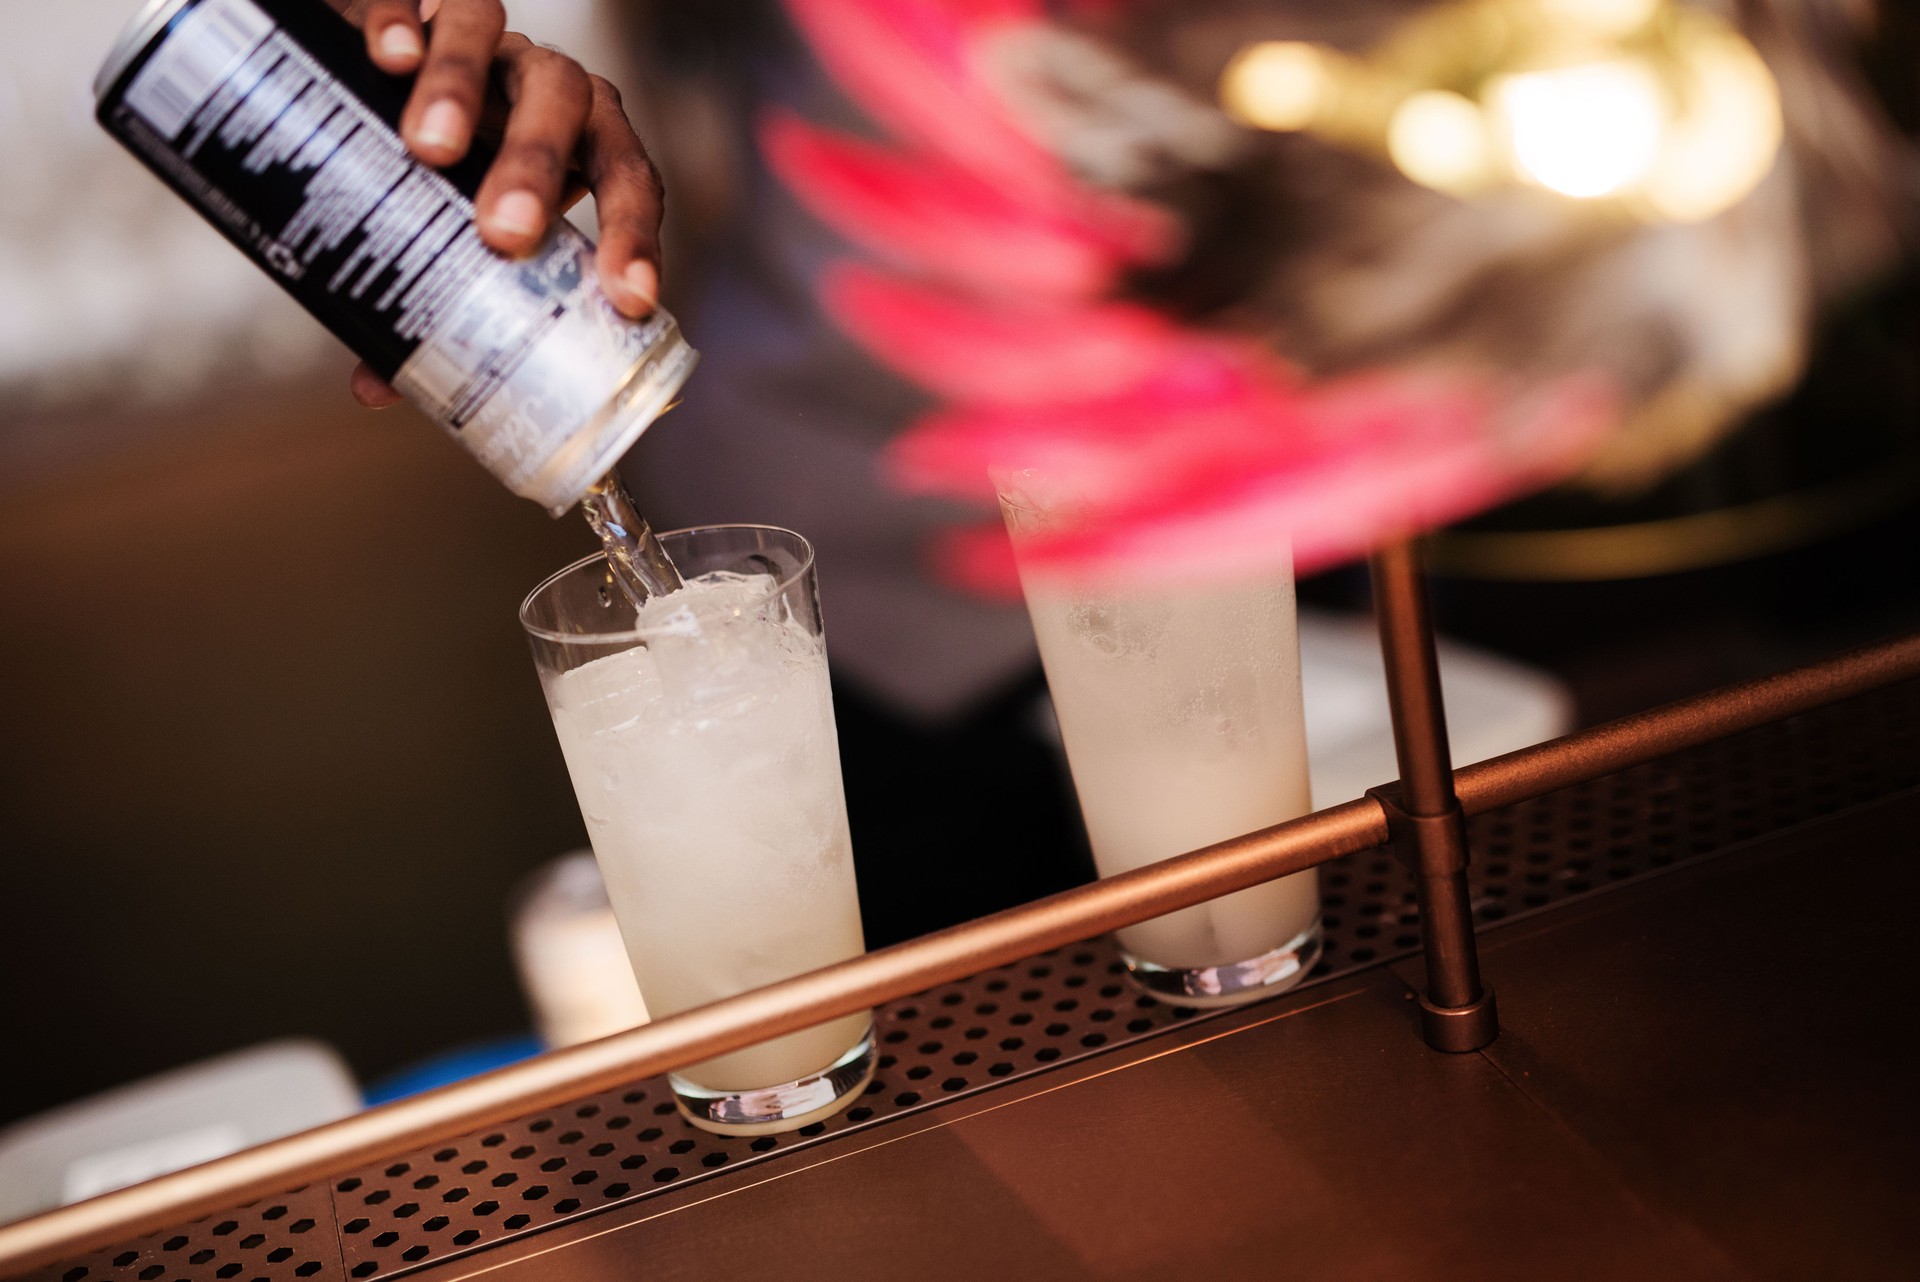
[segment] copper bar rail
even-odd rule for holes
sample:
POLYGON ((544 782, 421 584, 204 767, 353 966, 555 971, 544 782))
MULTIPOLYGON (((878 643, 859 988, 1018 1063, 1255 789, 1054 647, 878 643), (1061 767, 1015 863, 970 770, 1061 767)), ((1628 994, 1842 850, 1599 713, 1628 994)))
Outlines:
POLYGON ((1499 1032, 1494 995, 1481 981, 1467 876, 1469 853, 1464 814, 1456 796, 1436 652, 1418 544, 1403 540, 1382 548, 1371 559, 1372 580, 1400 778, 1398 785, 1370 791, 1387 816, 1393 847, 1416 878, 1427 985, 1419 996, 1423 1036, 1433 1049, 1457 1053, 1472 1052, 1492 1042, 1499 1032))
MULTIPOLYGON (((179 1172, 0 1227, 0 1276, 10 1276, 108 1244, 169 1227, 431 1141, 501 1122, 868 1007, 1382 844, 1390 838, 1386 811, 1371 796, 593 1042, 550 1054, 179 1172)), ((1455 790, 1465 814, 1479 814, 1919 675, 1920 634, 1630 717, 1453 772, 1455 790)))

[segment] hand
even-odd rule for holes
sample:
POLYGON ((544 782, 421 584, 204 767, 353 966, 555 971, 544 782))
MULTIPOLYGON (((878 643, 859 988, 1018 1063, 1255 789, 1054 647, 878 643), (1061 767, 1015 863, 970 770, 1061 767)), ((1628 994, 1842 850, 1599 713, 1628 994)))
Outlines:
MULTIPOLYGON (((563 210, 588 189, 595 195, 601 234, 596 261, 603 289, 614 306, 631 317, 643 317, 656 307, 659 287, 659 233, 664 199, 658 174, 625 114, 617 88, 568 57, 504 30, 505 15, 501 0, 354 0, 348 15, 363 28, 372 60, 389 74, 419 74, 399 126, 403 139, 419 159, 440 168, 464 158, 483 117, 490 79, 497 72, 509 105, 500 152, 475 199, 478 228, 485 243, 508 256, 531 252, 563 210), (430 41, 423 27, 423 12, 434 19, 430 41)), ((371 408, 386 407, 402 398, 364 364, 355 367, 349 383, 354 397, 371 408)))

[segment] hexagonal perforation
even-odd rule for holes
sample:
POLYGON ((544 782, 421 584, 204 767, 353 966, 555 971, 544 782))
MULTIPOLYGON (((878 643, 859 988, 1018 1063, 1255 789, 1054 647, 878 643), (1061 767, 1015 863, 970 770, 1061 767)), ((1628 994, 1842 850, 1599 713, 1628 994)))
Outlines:
MULTIPOLYGON (((865 1097, 843 1115, 785 1136, 728 1140, 696 1131, 675 1113, 662 1081, 648 1080, 347 1174, 333 1181, 326 1227, 338 1223, 337 1253, 311 1275, 368 1282, 444 1260, 786 1151, 1146 1037, 1190 1018, 1130 989, 1111 943, 1101 940, 1061 949, 893 1003, 876 1013, 881 1058, 865 1097)), ((1471 820, 1473 906, 1479 921, 1490 924, 1726 850, 1750 838, 1920 784, 1920 683, 1915 681, 1567 789, 1471 820)), ((1386 851, 1370 849, 1322 868, 1327 946, 1308 983, 1417 951, 1420 920, 1411 878, 1386 851)), ((248 1219, 238 1258, 268 1261, 262 1271, 224 1273, 236 1248, 200 1239, 235 1213, 82 1260, 90 1272, 65 1279, 72 1265, 35 1274, 35 1281, 249 1282, 256 1276, 281 1282, 312 1261, 298 1252, 285 1217, 248 1219), (181 1266, 144 1276, 163 1255, 181 1266), (171 1255, 162 1248, 175 1235, 190 1239, 171 1255)))
MULTIPOLYGON (((1486 926, 1722 851, 1745 841, 1920 784, 1920 683, 1908 683, 1479 816, 1469 822, 1470 884, 1476 921, 1486 926)), ((1323 910, 1328 939, 1322 967, 1343 970, 1406 954, 1419 947, 1419 915, 1412 878, 1386 851, 1365 851, 1323 867, 1323 910)))
POLYGON ((328 1188, 321 1183, 100 1251, 29 1275, 36 1282, 341 1282, 344 1273, 328 1188))
POLYGON ((884 1008, 875 1014, 880 1054, 875 1077, 861 1100, 840 1116, 781 1137, 722 1138, 696 1130, 675 1112, 663 1080, 651 1080, 356 1172, 333 1185, 348 1278, 376 1278, 487 1245, 878 1120, 1006 1080, 1190 1017, 1128 988, 1112 946, 1102 941, 1001 968, 884 1008))

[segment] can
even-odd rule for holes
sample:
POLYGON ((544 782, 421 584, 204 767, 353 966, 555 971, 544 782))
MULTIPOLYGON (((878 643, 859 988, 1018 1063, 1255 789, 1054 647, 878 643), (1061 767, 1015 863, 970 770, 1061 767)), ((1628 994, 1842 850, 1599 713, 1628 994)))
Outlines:
POLYGON ((382 72, 367 55, 362 34, 321 0, 149 0, 124 31, 94 81, 99 122, 416 407, 448 431, 509 489, 560 514, 603 477, 676 395, 698 358, 664 309, 637 323, 618 313, 597 286, 593 242, 563 219, 529 257, 508 260, 486 247, 477 233, 473 200, 493 155, 482 145, 457 165, 440 171, 411 156, 397 130, 412 81, 382 72))

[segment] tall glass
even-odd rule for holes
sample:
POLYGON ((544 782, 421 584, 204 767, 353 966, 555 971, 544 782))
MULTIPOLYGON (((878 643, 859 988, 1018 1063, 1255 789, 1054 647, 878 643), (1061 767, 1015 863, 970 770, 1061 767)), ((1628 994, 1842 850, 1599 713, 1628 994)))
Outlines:
MULTIPOLYGON (((811 546, 797 534, 767 527, 733 526, 679 531, 660 538, 690 586, 636 610, 612 580, 603 554, 585 558, 541 583, 520 608, 556 730, 642 994, 658 1018, 861 954, 864 949, 811 546)), ((758 1134, 801 1127, 850 1103, 871 1076, 875 1060, 870 1017, 863 1012, 687 1067, 670 1077, 680 1110, 697 1126, 724 1134, 758 1134)))
MULTIPOLYGON (((1036 573, 1024 552, 1035 536, 1058 527, 1065 518, 1014 480, 1003 480, 1001 502, 1098 872, 1108 876, 1302 815, 1311 810, 1293 577, 1289 565, 1220 585, 1075 583, 1036 573)), ((1308 870, 1118 931, 1122 952, 1136 985, 1178 1006, 1222 1006, 1266 996, 1297 983, 1318 959, 1322 944, 1317 872, 1308 870)))

